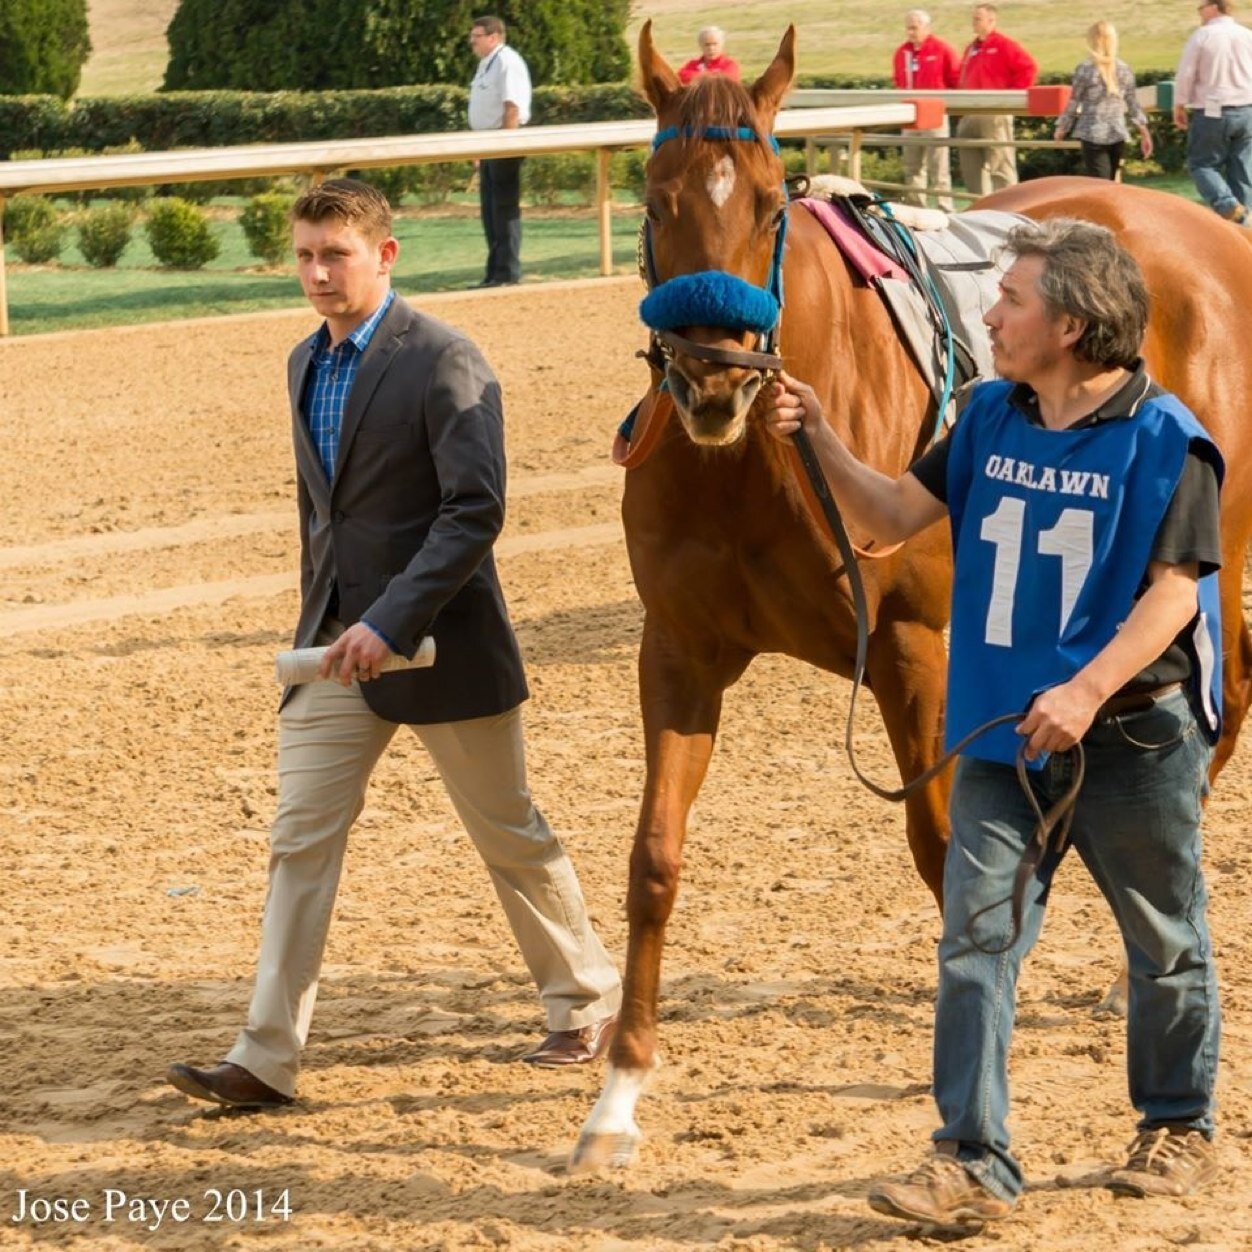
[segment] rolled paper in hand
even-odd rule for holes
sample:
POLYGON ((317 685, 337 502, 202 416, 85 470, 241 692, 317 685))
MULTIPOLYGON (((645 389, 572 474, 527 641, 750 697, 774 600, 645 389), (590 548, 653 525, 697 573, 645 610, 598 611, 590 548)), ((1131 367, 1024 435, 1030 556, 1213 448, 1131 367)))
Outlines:
MULTIPOLYGON (((291 686, 319 680, 319 667, 328 647, 314 647, 282 651, 276 655, 276 676, 280 685, 291 686)), ((412 660, 394 652, 384 660, 380 667, 383 673, 432 666, 435 660, 435 639, 426 635, 421 640, 412 660)), ((332 678, 335 672, 332 668, 332 678)))

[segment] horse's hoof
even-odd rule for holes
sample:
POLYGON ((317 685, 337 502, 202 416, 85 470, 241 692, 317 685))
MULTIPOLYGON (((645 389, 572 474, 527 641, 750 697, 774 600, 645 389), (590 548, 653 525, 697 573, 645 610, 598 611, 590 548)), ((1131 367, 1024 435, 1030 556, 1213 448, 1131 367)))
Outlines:
POLYGON ((569 1174, 589 1173, 604 1168, 625 1168, 631 1164, 642 1136, 637 1132, 623 1131, 619 1132, 585 1132, 581 1134, 569 1160, 568 1169, 569 1174))

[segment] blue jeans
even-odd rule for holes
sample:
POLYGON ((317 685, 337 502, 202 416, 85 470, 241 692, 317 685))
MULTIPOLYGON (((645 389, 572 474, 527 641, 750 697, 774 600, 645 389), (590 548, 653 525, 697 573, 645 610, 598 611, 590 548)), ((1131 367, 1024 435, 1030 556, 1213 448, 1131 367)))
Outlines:
MULTIPOLYGON (((1127 1030, 1129 1093, 1143 1130, 1165 1124, 1190 1126, 1211 1135, 1220 1025, 1216 980, 1205 916, 1206 892, 1200 865, 1200 820, 1211 750, 1199 729, 1182 690, 1144 711, 1097 723, 1085 736, 1086 776, 1074 814, 1070 840, 1111 907, 1126 947, 1130 980, 1127 1030)), ((1020 938, 999 956, 978 951, 968 931, 986 948, 1002 947, 1012 934, 1010 904, 1014 874, 1035 823, 1013 767, 963 757, 958 762, 951 802, 952 836, 946 859, 944 932, 939 951, 939 983, 934 1046, 934 1092, 943 1124, 933 1138, 958 1141, 958 1158, 973 1176, 1001 1199, 1014 1200, 1024 1186, 1021 1168, 1009 1151, 1007 1069, 1019 968, 1041 932, 1050 885, 1060 857, 1049 851, 1027 887, 1020 938)), ((1064 793, 1071 779, 1069 759, 1054 757, 1031 780, 1044 811, 1064 793)))
POLYGON ((1223 108, 1220 118, 1205 117, 1203 110, 1193 109, 1189 112, 1187 143, 1187 167, 1203 199, 1221 216, 1230 216, 1239 204, 1252 209, 1252 105, 1223 108))

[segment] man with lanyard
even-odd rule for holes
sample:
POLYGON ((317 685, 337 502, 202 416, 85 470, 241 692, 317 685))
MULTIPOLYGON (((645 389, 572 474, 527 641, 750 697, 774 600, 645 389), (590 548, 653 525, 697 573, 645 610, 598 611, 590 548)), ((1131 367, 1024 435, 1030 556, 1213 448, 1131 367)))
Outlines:
MULTIPOLYGON (((480 60, 469 91, 469 125, 473 130, 516 129, 529 123, 532 91, 528 69, 522 57, 505 43, 506 29, 502 19, 489 15, 474 19, 470 35, 471 48, 480 60)), ((475 287, 494 287, 519 283, 520 279, 521 216, 520 211, 520 185, 521 157, 483 159, 478 164, 481 218, 488 249, 485 276, 475 287)))
MULTIPOLYGON (((963 90, 1003 91, 1024 89, 1034 85, 1038 65, 1025 49, 998 29, 998 10, 994 4, 978 4, 973 8, 972 25, 975 38, 965 48, 961 60, 958 86, 963 90)), ((962 180, 968 191, 979 198, 1018 182, 1015 152, 1013 146, 1014 130, 1012 114, 983 114, 963 115, 956 131, 958 139, 981 139, 989 141, 986 146, 964 147, 958 149, 962 180)))
POLYGON ((1075 783, 1074 744, 1082 743, 1086 773, 1073 812, 1070 840, 1110 905, 1126 946, 1130 978, 1127 1060, 1130 1096, 1141 1118, 1127 1161, 1107 1176, 1112 1190, 1137 1196, 1189 1194, 1215 1176, 1213 1098, 1218 1056, 1219 1009, 1200 864, 1200 812, 1220 709, 1218 607, 1220 454, 1188 409, 1149 379, 1139 355, 1148 313, 1147 287, 1137 264, 1102 226, 1058 218, 1013 231, 999 301, 985 314, 999 380, 979 385, 952 433, 897 479, 859 463, 825 421, 813 391, 784 374, 771 395, 767 426, 780 440, 805 427, 835 496, 854 523, 882 543, 901 541, 950 513, 955 561, 946 736, 949 747, 995 716, 1021 711, 1021 720, 978 737, 958 758, 952 790, 934 1047, 934 1091, 942 1125, 934 1134, 935 1152, 906 1182, 875 1185, 868 1199, 875 1210, 943 1229, 966 1229, 1009 1214, 1023 1187, 1022 1169, 1009 1150, 1007 1072, 1018 970, 1040 932, 1050 885, 1063 851, 1051 846, 1025 886, 1019 934, 1013 924, 1014 879, 1038 821, 1014 768, 1019 744, 1030 766, 1028 784, 1045 812, 1075 783))
POLYGON ((1187 132, 1187 167, 1200 194, 1217 213, 1236 224, 1252 227, 1252 32, 1231 18, 1231 0, 1212 0, 1197 5, 1201 24, 1185 44, 1176 76, 1173 121, 1187 132))
MULTIPOLYGON (((912 9, 906 14, 905 25, 906 39, 896 50, 893 57, 893 82, 901 90, 937 90, 954 89, 958 84, 960 64, 955 49, 933 34, 930 15, 922 9, 912 9)), ((906 202, 921 205, 925 203, 925 192, 928 186, 937 194, 937 208, 951 212, 954 206, 951 194, 950 149, 946 146, 917 145, 903 146, 902 153, 905 181, 911 190, 903 197, 906 202)), ((909 132, 919 138, 947 138, 951 134, 946 114, 940 127, 909 132)))

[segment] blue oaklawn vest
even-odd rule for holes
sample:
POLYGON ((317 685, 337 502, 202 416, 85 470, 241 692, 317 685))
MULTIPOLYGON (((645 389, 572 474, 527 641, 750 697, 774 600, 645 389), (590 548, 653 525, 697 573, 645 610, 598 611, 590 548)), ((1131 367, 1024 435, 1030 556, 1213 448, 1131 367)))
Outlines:
MULTIPOLYGON (((997 381, 979 385, 951 435, 947 484, 955 563, 946 726, 947 747, 993 717, 1026 709, 1035 694, 1069 679, 1106 646, 1129 614, 1148 567, 1156 536, 1193 444, 1223 474, 1221 456, 1193 415, 1172 395, 1146 400, 1134 416, 1104 421, 1077 430, 1051 431, 1034 425, 1007 401, 1012 383, 997 381)), ((1215 739, 1221 723, 1220 620, 1216 573, 1199 579, 1199 614, 1190 636, 1193 704, 1206 731, 1215 739)), ((981 736, 965 751, 984 760, 1013 763, 1021 740, 1010 723, 981 736)))

